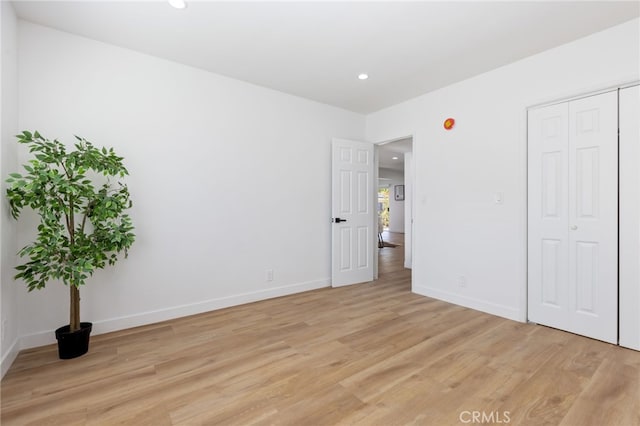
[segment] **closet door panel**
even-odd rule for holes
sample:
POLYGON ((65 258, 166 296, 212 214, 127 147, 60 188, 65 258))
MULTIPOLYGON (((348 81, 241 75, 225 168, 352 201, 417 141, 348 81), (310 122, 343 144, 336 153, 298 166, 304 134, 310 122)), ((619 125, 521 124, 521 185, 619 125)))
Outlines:
POLYGON ((569 148, 568 153, 569 167, 569 206, 569 285, 570 331, 612 343, 617 343, 618 299, 618 158, 617 91, 614 91, 569 102, 569 148))
POLYGON ((568 105, 564 103, 543 108, 530 110, 528 117, 528 180, 529 184, 528 201, 528 227, 529 231, 528 244, 529 261, 528 266, 528 317, 530 321, 558 328, 567 329, 569 322, 568 265, 568 133, 568 105))
POLYGON ((640 350, 640 85, 620 90, 619 109, 620 139, 620 290, 619 303, 620 307, 619 336, 619 345, 634 349, 640 350))

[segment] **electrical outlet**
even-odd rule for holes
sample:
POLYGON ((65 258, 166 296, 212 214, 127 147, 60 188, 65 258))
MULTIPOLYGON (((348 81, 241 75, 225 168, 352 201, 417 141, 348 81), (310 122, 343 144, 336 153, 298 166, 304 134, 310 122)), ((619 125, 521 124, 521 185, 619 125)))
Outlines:
POLYGON ((467 281, 465 276, 464 275, 460 275, 459 277, 458 275, 458 286, 461 288, 465 288, 467 284, 467 281))
POLYGON ((270 269, 266 270, 266 281, 270 282, 273 281, 274 277, 274 273, 273 269, 270 269))

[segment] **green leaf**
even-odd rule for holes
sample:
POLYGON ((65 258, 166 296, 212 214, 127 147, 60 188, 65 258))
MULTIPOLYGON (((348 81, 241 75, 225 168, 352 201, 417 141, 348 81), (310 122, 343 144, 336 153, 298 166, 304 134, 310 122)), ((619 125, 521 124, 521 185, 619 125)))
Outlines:
POLYGON ((23 167, 29 174, 25 176, 18 173, 9 173, 7 180, 10 184, 6 192, 11 215, 17 219, 23 207, 31 207, 40 216, 35 240, 17 252, 24 262, 16 267, 16 278, 24 281, 29 291, 44 288, 47 282, 58 278, 68 285, 82 286, 94 270, 116 262, 120 253, 128 254, 128 249, 134 242, 133 226, 125 211, 132 206, 128 189, 120 179, 126 170, 122 164, 123 158, 116 156, 112 148, 97 148, 83 138, 76 136, 75 149, 69 148, 57 140, 46 139, 40 133, 24 131, 17 138, 19 143, 26 144, 32 157, 23 167), (101 174, 115 178, 113 182, 94 181, 93 177, 101 174), (67 227, 72 216, 74 220, 73 227, 67 227))

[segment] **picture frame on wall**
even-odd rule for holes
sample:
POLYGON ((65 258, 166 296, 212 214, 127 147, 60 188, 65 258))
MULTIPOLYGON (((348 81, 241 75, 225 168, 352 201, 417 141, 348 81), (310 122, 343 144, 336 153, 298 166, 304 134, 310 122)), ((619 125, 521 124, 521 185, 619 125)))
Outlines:
POLYGON ((395 201, 404 201, 405 199, 405 194, 404 189, 405 191, 405 185, 395 185, 394 188, 394 197, 395 201))

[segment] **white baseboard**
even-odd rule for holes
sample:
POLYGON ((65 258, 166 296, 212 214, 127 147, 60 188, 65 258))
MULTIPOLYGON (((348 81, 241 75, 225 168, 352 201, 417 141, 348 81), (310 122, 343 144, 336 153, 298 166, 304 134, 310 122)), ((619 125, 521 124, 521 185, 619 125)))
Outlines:
POLYGON ((9 369, 16 358, 20 349, 18 345, 18 339, 16 338, 10 346, 8 350, 2 355, 2 359, 0 361, 0 379, 3 378, 6 373, 9 369))
POLYGON ((422 295, 469 308, 501 317, 520 322, 524 322, 522 313, 518 309, 511 307, 497 304, 477 299, 465 297, 458 294, 451 293, 425 286, 415 285, 414 283, 412 290, 414 293, 422 295))
POLYGON ((638 351, 640 351, 640 345, 639 341, 629 342, 622 339, 620 339, 619 344, 619 346, 638 351))
MULTIPOLYGON (((105 333, 164 321, 181 317, 198 314, 215 310, 282 296, 313 290, 330 286, 330 278, 272 288, 202 301, 190 304, 182 305, 120 317, 97 321, 93 321, 92 336, 105 333)), ((23 336, 20 339, 20 350, 55 343, 54 329, 23 336)))

